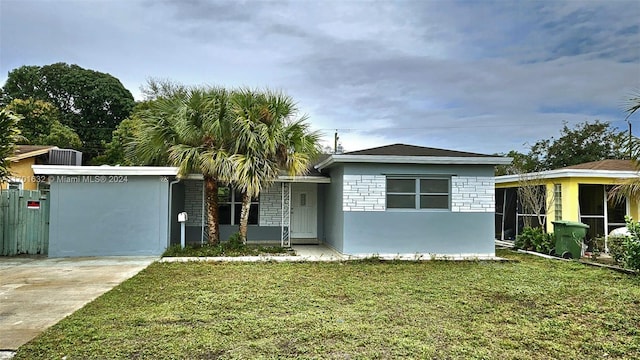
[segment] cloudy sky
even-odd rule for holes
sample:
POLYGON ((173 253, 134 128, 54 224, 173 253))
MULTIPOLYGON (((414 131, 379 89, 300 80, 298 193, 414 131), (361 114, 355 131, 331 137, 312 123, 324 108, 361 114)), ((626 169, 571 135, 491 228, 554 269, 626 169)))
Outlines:
MULTIPOLYGON (((263 87, 281 89, 296 99, 302 111, 309 115, 314 128, 324 133, 327 144, 332 143, 336 128, 346 151, 394 143, 402 143, 486 153, 528 149, 525 144, 558 135, 564 121, 572 125, 597 119, 626 130, 624 101, 640 88, 640 1, 607 0, 559 1, 303 1, 281 2, 184 0, 180 1, 0 0, 0 84, 5 82, 8 71, 23 65, 44 65, 62 61, 114 75, 140 100, 140 87, 150 77, 170 79, 187 84, 263 87)), ((634 122, 634 134, 640 134, 640 116, 634 122)))

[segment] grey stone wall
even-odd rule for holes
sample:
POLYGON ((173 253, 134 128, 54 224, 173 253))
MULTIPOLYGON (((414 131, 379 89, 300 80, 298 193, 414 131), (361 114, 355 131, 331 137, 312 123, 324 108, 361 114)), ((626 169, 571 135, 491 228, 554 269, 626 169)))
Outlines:
POLYGON ((259 218, 259 226, 281 226, 281 221, 282 217, 281 212, 282 205, 281 207, 282 196, 280 183, 276 183, 268 189, 260 193, 259 218))
POLYGON ((200 226, 202 219, 202 212, 203 180, 186 180, 184 183, 185 187, 184 206, 185 212, 187 212, 188 216, 187 226, 200 226))
POLYGON ((383 175, 343 175, 343 211, 384 211, 386 206, 386 177, 383 175))
POLYGON ((459 176, 452 177, 451 212, 495 212, 495 186, 493 177, 459 176))

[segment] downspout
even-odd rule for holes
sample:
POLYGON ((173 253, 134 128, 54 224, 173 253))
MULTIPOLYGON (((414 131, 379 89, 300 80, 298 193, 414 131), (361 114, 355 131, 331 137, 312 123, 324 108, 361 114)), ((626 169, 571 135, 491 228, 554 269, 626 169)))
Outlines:
POLYGON ((204 243, 204 238, 205 230, 204 232, 205 216, 205 182, 203 179, 202 186, 202 197, 201 226, 201 245, 205 244, 204 243))
POLYGON ((168 211, 167 238, 167 246, 170 246, 171 234, 172 213, 173 191, 173 186, 181 181, 179 178, 175 178, 177 179, 169 183, 169 207, 168 211))

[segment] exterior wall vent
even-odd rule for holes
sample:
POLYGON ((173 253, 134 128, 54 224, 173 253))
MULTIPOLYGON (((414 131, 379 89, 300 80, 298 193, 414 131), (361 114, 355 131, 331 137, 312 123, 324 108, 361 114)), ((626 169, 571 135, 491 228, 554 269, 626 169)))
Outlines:
POLYGON ((82 162, 82 152, 70 149, 51 149, 49 153, 49 165, 60 165, 81 166, 82 162))

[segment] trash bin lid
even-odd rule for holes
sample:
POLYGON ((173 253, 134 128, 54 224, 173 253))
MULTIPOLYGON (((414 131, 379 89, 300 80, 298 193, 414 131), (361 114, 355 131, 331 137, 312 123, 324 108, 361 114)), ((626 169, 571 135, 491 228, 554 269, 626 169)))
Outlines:
POLYGON ((580 222, 572 221, 558 220, 560 221, 552 221, 553 224, 556 225, 572 226, 575 227, 590 228, 590 226, 580 222))

